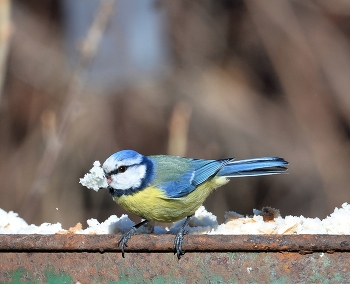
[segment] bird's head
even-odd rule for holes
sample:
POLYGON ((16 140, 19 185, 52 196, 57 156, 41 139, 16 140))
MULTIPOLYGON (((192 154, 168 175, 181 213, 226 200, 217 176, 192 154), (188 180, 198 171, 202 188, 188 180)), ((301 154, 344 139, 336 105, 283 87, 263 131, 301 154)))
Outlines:
POLYGON ((146 157, 132 150, 123 150, 113 154, 104 162, 102 167, 106 177, 110 194, 114 197, 119 197, 123 195, 128 195, 133 194, 147 186, 147 185, 153 177, 153 169, 154 167, 152 161, 146 157))

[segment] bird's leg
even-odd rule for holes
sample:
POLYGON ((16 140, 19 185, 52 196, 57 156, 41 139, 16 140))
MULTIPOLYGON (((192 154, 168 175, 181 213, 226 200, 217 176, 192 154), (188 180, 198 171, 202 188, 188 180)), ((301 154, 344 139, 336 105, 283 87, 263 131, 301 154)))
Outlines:
POLYGON ((179 231, 177 233, 174 240, 174 245, 175 253, 173 254, 177 254, 178 259, 180 259, 182 254, 183 256, 185 252, 182 249, 183 239, 186 234, 188 234, 188 231, 185 230, 185 228, 189 223, 193 215, 190 216, 187 216, 187 217, 184 223, 181 227, 179 231))
POLYGON ((145 220, 137 224, 130 228, 127 232, 123 234, 118 243, 118 247, 121 243, 122 255, 122 257, 125 258, 124 253, 124 248, 127 247, 127 243, 130 238, 135 234, 138 228, 148 223, 149 221, 147 220, 145 220))

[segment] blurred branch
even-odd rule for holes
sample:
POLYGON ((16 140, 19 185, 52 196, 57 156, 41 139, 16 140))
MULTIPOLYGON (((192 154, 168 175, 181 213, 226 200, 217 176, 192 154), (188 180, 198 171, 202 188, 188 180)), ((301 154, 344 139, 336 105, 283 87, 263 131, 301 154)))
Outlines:
POLYGON ((1 95, 2 93, 5 76, 5 68, 7 60, 8 51, 11 27, 10 26, 10 9, 11 5, 10 0, 0 0, 0 104, 1 102, 1 95))
POLYGON ((85 77, 85 73, 91 61, 94 57, 99 47, 103 35, 108 23, 114 12, 115 0, 102 0, 86 36, 83 41, 80 50, 78 62, 74 69, 69 83, 65 101, 57 129, 57 133, 53 132, 47 139, 45 151, 38 167, 37 175, 31 187, 28 191, 23 201, 23 206, 25 209, 25 215, 27 220, 31 220, 34 216, 40 203, 42 195, 45 191, 49 180, 55 168, 59 154, 63 146, 71 124, 77 114, 77 108, 78 100, 84 89, 85 77))

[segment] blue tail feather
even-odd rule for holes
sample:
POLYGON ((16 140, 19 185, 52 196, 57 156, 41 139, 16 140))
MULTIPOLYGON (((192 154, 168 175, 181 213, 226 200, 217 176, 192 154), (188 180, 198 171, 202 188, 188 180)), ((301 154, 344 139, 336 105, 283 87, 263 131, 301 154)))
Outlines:
POLYGON ((231 177, 257 176, 263 175, 267 175, 283 173, 287 171, 286 167, 289 163, 282 158, 274 157, 263 157, 261 158, 249 159, 237 161, 230 162, 221 169, 217 174, 218 176, 231 177))

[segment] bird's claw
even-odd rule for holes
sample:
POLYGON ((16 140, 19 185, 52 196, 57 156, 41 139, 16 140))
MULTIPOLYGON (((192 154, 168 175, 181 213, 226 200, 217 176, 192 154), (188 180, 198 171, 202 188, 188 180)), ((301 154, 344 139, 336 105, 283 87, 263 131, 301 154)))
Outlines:
POLYGON ((126 233, 124 233, 118 242, 118 246, 120 246, 121 244, 122 256, 124 258, 125 258, 124 254, 124 250, 127 245, 128 240, 135 234, 138 228, 148 223, 150 221, 146 220, 143 220, 143 221, 130 228, 126 233))
POLYGON ((122 256, 124 258, 125 258, 124 251, 125 247, 127 247, 127 243, 130 238, 135 234, 136 230, 135 226, 134 228, 133 226, 130 230, 123 234, 119 241, 118 242, 118 246, 120 246, 121 244, 122 256))
POLYGON ((185 235, 188 234, 188 231, 183 229, 180 229, 178 233, 177 233, 174 241, 174 245, 175 253, 173 254, 176 254, 178 259, 180 259, 182 255, 186 254, 185 253, 184 249, 183 251, 182 248, 183 240, 185 235))
POLYGON ((180 229, 176 235, 174 241, 174 245, 175 253, 173 254, 177 254, 178 259, 180 259, 183 254, 184 256, 185 252, 182 248, 183 240, 185 235, 189 233, 185 228, 189 223, 193 215, 190 216, 187 216, 187 217, 185 221, 180 229))

